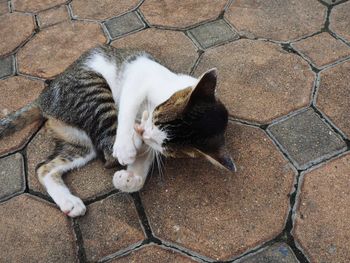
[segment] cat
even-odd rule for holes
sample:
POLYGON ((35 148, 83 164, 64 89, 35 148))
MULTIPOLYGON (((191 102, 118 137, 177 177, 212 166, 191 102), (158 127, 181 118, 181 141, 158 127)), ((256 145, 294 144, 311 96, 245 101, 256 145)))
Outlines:
POLYGON ((160 64, 147 53, 114 48, 106 44, 87 51, 63 72, 48 82, 45 88, 35 101, 0 120, 0 138, 12 133, 37 120, 46 121, 46 127, 55 138, 55 149, 45 162, 38 165, 36 171, 39 180, 53 200, 65 214, 72 217, 85 215, 86 208, 82 200, 72 194, 62 180, 62 175, 70 170, 80 167, 97 157, 102 157, 108 167, 116 160, 127 168, 114 172, 113 185, 122 192, 135 192, 143 187, 152 162, 160 154, 171 157, 204 157, 216 165, 231 171, 235 170, 235 165, 225 149, 224 135, 228 121, 228 113, 225 107, 215 95, 217 79, 216 69, 209 70, 198 79, 188 75, 174 73, 160 64))

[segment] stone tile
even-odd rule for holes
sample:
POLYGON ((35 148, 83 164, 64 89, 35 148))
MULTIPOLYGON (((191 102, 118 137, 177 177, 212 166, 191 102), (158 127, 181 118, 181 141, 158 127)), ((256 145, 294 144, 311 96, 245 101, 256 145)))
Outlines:
POLYGON ((113 39, 132 32, 138 31, 145 27, 144 23, 142 21, 139 16, 136 12, 132 12, 115 18, 113 18, 105 22, 105 25, 112 39, 113 39))
POLYGON ((80 56, 85 51, 99 44, 106 42, 106 39, 99 25, 95 23, 83 22, 76 22, 72 23, 66 22, 48 28, 41 31, 28 43, 18 52, 18 62, 20 72, 45 78, 49 78, 60 73, 80 56))
POLYGON ((23 160, 22 154, 17 153, 16 154, 0 159, 0 199, 7 198, 14 194, 19 192, 23 192, 25 188, 23 160))
POLYGON ((220 44, 237 39, 239 37, 224 20, 219 20, 212 22, 201 25, 188 31, 189 35, 204 49, 220 44))
POLYGON ((63 262, 77 262, 76 254, 75 240, 70 221, 65 215, 48 203, 32 196, 25 194, 17 197, 13 198, 6 202, 0 204, 0 234, 1 238, 0 247, 1 251, 0 256, 0 262, 26 262, 30 263, 63 262))
POLYGON ((27 14, 19 13, 9 13, 2 16, 0 20, 0 56, 5 55, 13 51, 22 43, 32 35, 34 28, 34 21, 32 16, 27 14))
POLYGON ((0 15, 3 15, 9 13, 8 2, 6 1, 0 1, 0 15))
POLYGON ((308 57, 317 67, 321 67, 331 63, 335 62, 340 59, 350 56, 350 47, 349 47, 341 41, 334 38, 328 33, 325 32, 295 43, 293 46, 295 48, 308 57))
POLYGON ((199 76, 204 72, 210 68, 217 67, 219 79, 218 95, 228 108, 230 112, 234 117, 247 120, 258 123, 267 123, 276 118, 284 115, 292 111, 306 106, 309 104, 315 76, 310 69, 309 65, 301 58, 293 54, 287 52, 275 44, 262 41, 244 40, 240 40, 206 51, 202 57, 198 66, 195 71, 195 75, 199 76))
POLYGON ((349 17, 350 9, 350 2, 345 2, 345 3, 335 6, 332 10, 330 17, 330 29, 337 34, 345 39, 349 42, 350 42, 350 15, 349 17))
POLYGON ((295 173, 289 164, 263 131, 259 129, 237 124, 229 124, 227 133, 226 144, 238 168, 238 173, 227 173, 217 169, 207 161, 198 159, 194 160, 188 159, 168 160, 164 170, 164 177, 161 181, 157 175, 152 176, 141 193, 144 207, 154 234, 164 240, 176 243, 200 254, 216 260, 228 260, 273 238, 281 232, 285 224, 289 208, 289 195, 293 187, 295 173))
POLYGON ((66 6, 59 6, 59 7, 47 10, 47 11, 40 12, 38 15, 39 26, 42 28, 50 26, 57 24, 61 22, 67 21, 70 19, 69 16, 66 6))
POLYGON ((300 193, 298 206, 296 212, 293 233, 298 243, 302 248, 311 262, 349 262, 350 258, 349 242, 350 230, 350 210, 348 209, 350 200, 350 153, 327 163, 311 172, 305 173, 300 193))
POLYGON ((292 160, 295 166, 299 169, 305 169, 312 165, 332 156, 346 149, 346 144, 340 137, 340 136, 333 132, 331 128, 323 122, 319 116, 311 109, 309 109, 284 120, 276 123, 268 127, 268 130, 281 146, 284 148, 288 155, 292 160))
POLYGON ((245 257, 244 259, 237 261, 240 263, 299 263, 291 249, 287 244, 283 243, 277 243, 272 246, 265 249, 251 256, 245 257))
POLYGON ((148 245, 150 246, 145 246, 140 249, 120 258, 113 260, 109 263, 127 263, 150 262, 154 262, 181 263, 185 263, 198 262, 182 255, 171 250, 165 249, 155 245, 148 245))
MULTIPOLYGON (((115 171, 114 169, 105 169, 101 161, 94 161, 77 170, 70 172, 64 176, 64 180, 67 184, 72 193, 78 196, 84 200, 86 200, 99 195, 105 194, 114 189, 112 182, 112 178, 115 171)), ((33 139, 30 143, 27 148, 28 178, 29 188, 34 191, 43 193, 47 195, 45 190, 40 183, 35 173, 35 167, 49 156, 53 149, 54 145, 51 137, 42 129, 33 139)))
POLYGON ((144 15, 146 19, 150 24, 169 27, 184 28, 206 21, 215 19, 222 13, 227 2, 226 0, 216 0, 214 5, 211 0, 204 0, 200 1, 200 5, 197 0, 178 1, 166 0, 162 1, 154 0, 147 0, 141 5, 141 10, 144 15))
POLYGON ((130 196, 126 194, 116 194, 101 201, 92 204, 88 206, 87 214, 78 220, 82 234, 86 255, 88 262, 95 262, 99 259, 123 249, 143 240, 144 236, 135 207, 130 196))
POLYGON ((13 10, 18 11, 31 12, 35 13, 40 11, 43 10, 51 8, 58 5, 63 4, 67 2, 66 0, 12 0, 13 8, 13 10))
POLYGON ((112 42, 112 46, 119 48, 127 48, 135 50, 144 51, 148 52, 168 68, 177 72, 184 72, 189 73, 198 57, 195 46, 192 43, 182 32, 154 29, 147 29, 142 31, 125 37, 112 42))
POLYGON ((0 78, 2 78, 13 74, 14 72, 14 61, 13 56, 9 56, 1 58, 0 59, 0 78))
POLYGON ((321 77, 320 86, 318 91, 316 104, 319 109, 326 114, 329 119, 339 128, 340 128, 345 135, 350 139, 350 120, 349 116, 350 102, 350 74, 349 76, 350 68, 350 62, 345 62, 334 67, 321 72, 321 77))
MULTIPOLYGON (((37 98, 44 87, 44 83, 40 81, 34 80, 29 79, 24 77, 15 76, 6 79, 0 80, 0 88, 1 92, 0 101, 0 118, 2 118, 7 114, 13 111, 17 110, 33 101, 37 98)), ((28 140, 31 135, 36 132, 39 126, 38 121, 28 126, 22 130, 11 135, 0 141, 0 155, 13 151, 20 149, 28 140)))
POLYGON ((102 20, 121 15, 137 7, 141 0, 116 1, 114 0, 99 0, 97 5, 96 0, 74 0, 71 4, 74 16, 79 18, 90 19, 102 20))
POLYGON ((274 0, 267 0, 263 1, 257 0, 250 0, 246 1, 240 0, 231 2, 233 3, 225 14, 225 16, 229 21, 232 24, 243 34, 249 35, 253 34, 255 37, 259 37, 281 41, 293 40, 318 31, 322 28, 326 17, 326 7, 317 1, 293 0, 295 1, 283 0, 276 1, 274 0))

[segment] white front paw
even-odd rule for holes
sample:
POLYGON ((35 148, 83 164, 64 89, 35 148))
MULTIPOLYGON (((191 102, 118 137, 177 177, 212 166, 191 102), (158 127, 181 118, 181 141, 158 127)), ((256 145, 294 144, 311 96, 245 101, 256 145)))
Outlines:
POLYGON ((137 175, 130 171, 122 170, 115 172, 113 179, 113 183, 116 189, 117 189, 123 192, 134 192, 139 191, 142 187, 144 183, 144 182, 141 176, 137 175))
POLYGON ((119 143, 117 142, 113 148, 113 156, 118 159, 118 162, 122 165, 126 165, 131 164, 135 161, 137 152, 135 147, 131 140, 131 142, 124 141, 119 143))
POLYGON ((118 162, 122 165, 126 165, 131 164, 135 161, 136 157, 137 151, 132 141, 128 140, 121 141, 119 140, 114 144, 113 151, 113 156, 118 159, 118 162))
POLYGON ((67 194, 63 196, 58 200, 56 200, 57 205, 60 207, 61 211, 70 217, 75 217, 82 216, 86 213, 86 208, 84 204, 81 199, 71 194, 67 194))

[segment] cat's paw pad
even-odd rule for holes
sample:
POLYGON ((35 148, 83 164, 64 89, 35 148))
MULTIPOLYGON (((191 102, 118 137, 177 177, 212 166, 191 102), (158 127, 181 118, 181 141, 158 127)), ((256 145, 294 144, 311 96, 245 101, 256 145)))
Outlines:
POLYGON ((115 172, 113 179, 113 183, 116 189, 117 189, 123 192, 134 192, 139 191, 142 187, 144 183, 144 182, 141 176, 137 175, 130 171, 122 170, 115 172))
POLYGON ((116 143, 113 148, 113 156, 118 159, 118 162, 122 165, 126 165, 131 164, 135 161, 137 153, 137 151, 133 143, 133 141, 125 140, 124 142, 116 143))
POLYGON ((85 214, 86 210, 86 208, 84 204, 81 199, 73 195, 68 195, 58 202, 58 204, 62 212, 70 217, 75 217, 82 216, 85 214))

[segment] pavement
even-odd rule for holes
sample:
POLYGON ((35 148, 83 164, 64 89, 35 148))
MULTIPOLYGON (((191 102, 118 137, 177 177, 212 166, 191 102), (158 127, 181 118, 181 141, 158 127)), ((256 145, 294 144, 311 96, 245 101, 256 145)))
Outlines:
POLYGON ((38 96, 46 80, 61 72, 84 51, 100 43, 148 51, 172 70, 197 76, 212 67, 217 67, 219 74, 218 96, 228 108, 230 117, 227 133, 227 145, 238 168, 235 174, 224 173, 203 160, 166 160, 163 176, 154 171, 142 192, 130 195, 117 192, 111 184, 113 171, 104 169, 100 161, 95 161, 83 168, 65 175, 65 180, 74 193, 83 199, 88 208, 86 216, 72 220, 59 211, 39 183, 35 175, 35 166, 45 158, 52 148, 52 140, 37 122, 18 133, 0 141, 0 262, 222 262, 257 263, 298 262, 341 263, 350 262, 350 67, 350 0, 188 0, 184 1, 158 0, 101 1, 85 0, 0 0, 0 117, 23 106, 38 96))

